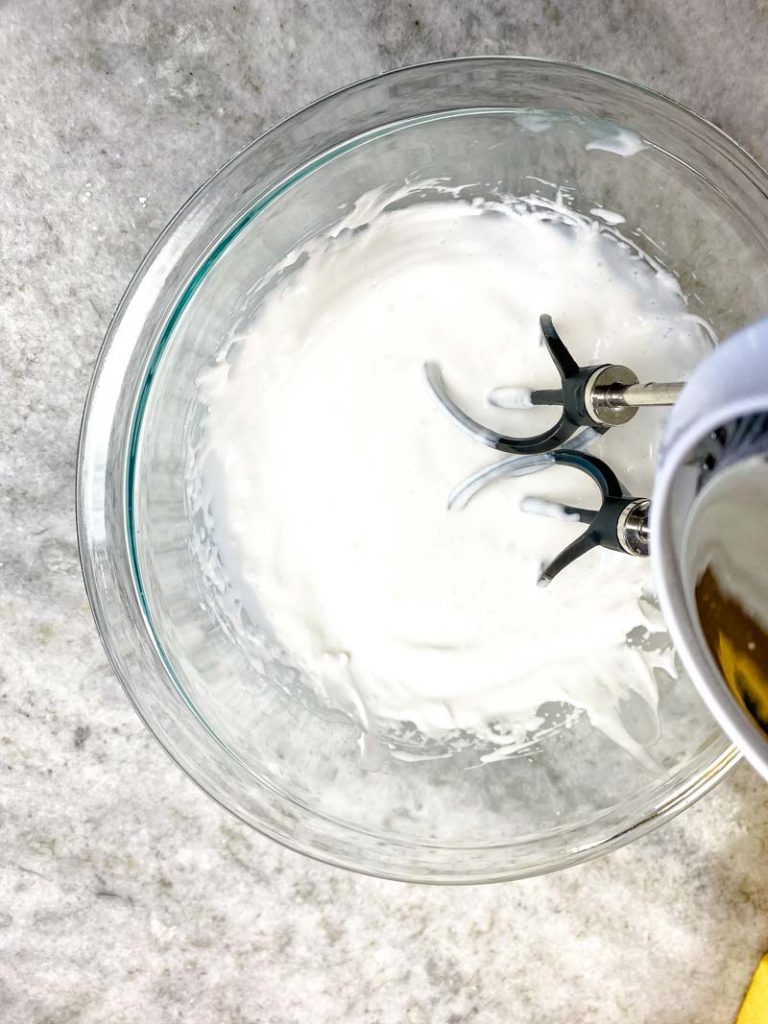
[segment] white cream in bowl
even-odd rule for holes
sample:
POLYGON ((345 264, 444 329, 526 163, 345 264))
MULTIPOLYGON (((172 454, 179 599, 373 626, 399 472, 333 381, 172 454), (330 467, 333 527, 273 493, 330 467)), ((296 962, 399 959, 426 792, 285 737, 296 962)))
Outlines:
MULTIPOLYGON (((583 475, 561 467, 491 485, 460 511, 447 509, 449 492, 468 474, 503 457, 464 436, 438 406, 425 383, 423 363, 438 361, 452 395, 472 416, 507 434, 535 434, 558 412, 489 406, 485 398, 495 387, 557 387, 555 370, 539 339, 539 315, 547 312, 581 364, 626 363, 643 379, 683 380, 712 343, 700 321, 688 313, 677 281, 612 233, 617 216, 591 220, 544 200, 464 201, 451 194, 409 204, 416 188, 397 196, 369 195, 332 230, 283 261, 247 334, 233 338, 198 383, 207 411, 192 491, 210 513, 211 533, 231 595, 253 617, 264 617, 324 703, 350 713, 364 731, 389 733, 391 723, 404 723, 428 737, 469 736, 504 755, 536 730, 542 705, 556 701, 587 712, 594 724, 647 763, 650 754, 627 727, 622 708, 640 700, 653 720, 657 699, 654 669, 671 661, 663 644, 643 642, 657 630, 648 561, 597 549, 568 569, 546 590, 536 586, 539 569, 584 529, 570 521, 524 514, 519 503, 528 495, 596 508, 597 491, 583 475)), ((590 449, 607 460, 634 495, 650 496, 662 410, 642 410, 630 424, 612 430, 590 449)))

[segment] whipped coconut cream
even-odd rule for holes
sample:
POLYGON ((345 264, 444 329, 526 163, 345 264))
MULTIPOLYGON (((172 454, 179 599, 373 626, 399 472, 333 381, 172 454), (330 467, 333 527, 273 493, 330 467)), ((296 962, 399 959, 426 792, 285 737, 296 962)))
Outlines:
MULTIPOLYGON (((452 423, 429 392, 422 367, 427 360, 439 363, 451 394, 470 415, 507 434, 534 434, 558 415, 558 409, 526 408, 526 388, 555 387, 558 377, 539 337, 539 315, 547 312, 579 363, 619 362, 631 366, 642 380, 682 380, 712 345, 704 325, 688 313, 677 280, 614 234, 602 209, 600 223, 544 200, 470 201, 434 189, 430 202, 414 187, 409 194, 367 196, 323 238, 315 238, 280 264, 249 331, 233 339, 197 383, 208 412, 193 469, 231 595, 252 618, 265 619, 323 701, 352 715, 365 733, 384 734, 400 722, 428 737, 468 736, 504 752, 535 730, 542 705, 556 701, 587 712, 593 724, 647 762, 649 758, 623 719, 623 708, 638 697, 655 716, 658 643, 644 650, 643 637, 656 630, 649 563, 599 548, 577 562, 545 589, 536 586, 539 569, 583 529, 566 517, 531 515, 551 501, 597 508, 598 492, 582 474, 558 466, 520 479, 500 479, 450 511, 447 498, 462 479, 503 456, 475 443, 452 423)), ((634 495, 650 496, 662 410, 646 410, 589 448, 607 460, 634 495)))

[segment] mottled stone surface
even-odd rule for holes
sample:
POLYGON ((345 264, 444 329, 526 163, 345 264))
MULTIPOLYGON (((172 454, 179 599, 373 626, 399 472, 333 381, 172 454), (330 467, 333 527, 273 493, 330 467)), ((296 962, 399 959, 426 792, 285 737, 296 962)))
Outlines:
POLYGON ((742 766, 707 799, 659 832, 609 857, 552 877, 475 889, 428 889, 370 880, 309 862, 249 832, 212 803, 173 767, 138 721, 105 663, 86 605, 78 568, 73 517, 73 481, 80 408, 102 333, 131 272, 162 225, 198 182, 263 128, 318 95, 353 79, 405 63, 460 53, 522 52, 588 63, 637 79, 691 105, 768 160, 768 90, 764 73, 768 36, 766 0, 646 0, 478 0, 466 5, 445 0, 293 0, 121 2, 117 0, 4 0, 0 5, 0 255, 0 390, 0 769, 0 1019, 3 1023, 288 1024, 307 1021, 365 1024, 512 1024, 545 1021, 585 1024, 725 1024, 731 1020, 756 957, 768 946, 768 788, 742 766))

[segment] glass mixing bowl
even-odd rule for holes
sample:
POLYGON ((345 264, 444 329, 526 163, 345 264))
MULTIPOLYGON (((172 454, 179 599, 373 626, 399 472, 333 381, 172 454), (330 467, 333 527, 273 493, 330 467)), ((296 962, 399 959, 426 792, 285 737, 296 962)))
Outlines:
POLYGON ((194 378, 232 336, 257 316, 265 276, 288 252, 331 225, 363 192, 425 178, 471 188, 473 193, 552 194, 553 185, 566 188, 577 212, 600 207, 623 214, 622 233, 677 275, 693 312, 706 316, 721 337, 766 312, 768 289, 768 179, 746 153, 713 126, 661 96, 602 73, 538 60, 485 58, 447 61, 401 70, 353 86, 313 104, 264 135, 229 162, 192 197, 162 234, 137 272, 108 330, 87 401, 78 466, 78 529, 86 587, 106 651, 135 708, 172 758, 209 794, 248 824, 296 850, 339 865, 393 878, 435 882, 474 882, 522 877, 562 867, 626 843, 687 806, 718 781, 737 758, 684 677, 659 676, 661 735, 652 749, 660 767, 650 772, 591 726, 586 716, 538 738, 517 756, 469 769, 465 758, 390 763, 377 772, 361 768, 356 725, 309 700, 287 658, 266 645, 259 658, 239 643, 237 621, 223 619, 192 539, 201 526, 189 513, 184 478, 191 441, 201 410, 194 378))

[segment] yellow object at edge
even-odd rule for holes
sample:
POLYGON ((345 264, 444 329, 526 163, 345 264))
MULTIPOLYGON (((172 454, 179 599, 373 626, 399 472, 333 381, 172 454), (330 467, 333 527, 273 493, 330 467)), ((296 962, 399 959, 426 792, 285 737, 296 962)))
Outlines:
POLYGON ((755 972, 735 1022, 735 1024, 768 1024, 768 953, 760 962, 755 972))

